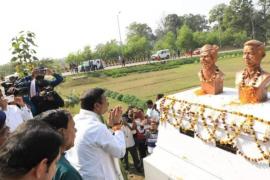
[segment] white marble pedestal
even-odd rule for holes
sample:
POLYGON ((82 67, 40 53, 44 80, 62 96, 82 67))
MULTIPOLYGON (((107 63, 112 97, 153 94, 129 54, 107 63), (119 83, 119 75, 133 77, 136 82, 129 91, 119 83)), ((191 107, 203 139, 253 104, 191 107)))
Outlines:
MULTIPOLYGON (((159 134, 156 148, 154 150, 153 154, 145 158, 144 161, 145 176, 146 180, 184 179, 193 180, 193 179, 204 180, 218 179, 237 180, 247 180, 254 179, 259 180, 270 179, 270 169, 267 159, 261 163, 252 163, 237 153, 235 154, 216 147, 215 144, 211 144, 205 143, 195 136, 194 138, 181 133, 180 133, 178 128, 172 125, 174 120, 170 113, 168 121, 172 123, 164 122, 159 125, 159 134)), ((193 89, 169 96, 174 98, 206 105, 221 109, 225 109, 229 111, 235 111, 254 115, 265 120, 270 120, 270 101, 259 104, 236 105, 232 102, 238 99, 236 90, 229 88, 224 88, 224 93, 219 95, 212 95, 196 96, 193 89)), ((238 137, 242 149, 246 154, 252 157, 257 157, 261 155, 255 144, 249 136, 250 135, 243 134, 238 137)), ((265 132, 266 129, 263 124, 258 123, 253 126, 258 136, 262 136, 265 132)), ((269 144, 265 144, 265 152, 270 151, 269 144)), ((235 117, 233 121, 237 121, 235 117)), ((227 120, 228 124, 231 120, 227 120)))

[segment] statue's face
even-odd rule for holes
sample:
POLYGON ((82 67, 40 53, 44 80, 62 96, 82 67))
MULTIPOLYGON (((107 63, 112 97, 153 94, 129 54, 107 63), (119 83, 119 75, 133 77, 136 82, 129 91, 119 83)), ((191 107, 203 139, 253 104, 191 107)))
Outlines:
POLYGON ((261 60, 262 59, 261 54, 257 51, 255 47, 251 46, 244 46, 243 53, 243 58, 247 67, 250 68, 255 68, 260 66, 261 60))
POLYGON ((213 57, 211 55, 209 51, 208 53, 204 53, 200 55, 200 61, 202 65, 203 68, 207 69, 215 67, 215 61, 213 57))

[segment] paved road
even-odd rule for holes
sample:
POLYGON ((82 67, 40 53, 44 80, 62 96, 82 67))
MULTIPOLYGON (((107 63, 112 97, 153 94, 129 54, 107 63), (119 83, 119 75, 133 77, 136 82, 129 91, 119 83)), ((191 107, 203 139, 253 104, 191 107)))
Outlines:
MULTIPOLYGON (((159 60, 155 60, 139 62, 126 64, 127 65, 124 67, 128 67, 133 66, 146 64, 153 63, 157 63, 163 61, 171 61, 185 58, 187 57, 183 56, 182 57, 175 59, 159 60)), ((114 69, 120 68, 123 66, 121 65, 117 65, 113 66, 110 66, 105 68, 105 70, 114 69)), ((243 49, 238 49, 234 50, 231 50, 218 52, 221 53, 233 52, 238 51, 243 49)), ((64 76, 67 76, 72 75, 74 74, 70 72, 66 72, 61 74, 64 76)), ((191 57, 197 57, 200 55, 194 55, 191 57)), ((86 72, 81 72, 78 74, 82 74, 86 72)))

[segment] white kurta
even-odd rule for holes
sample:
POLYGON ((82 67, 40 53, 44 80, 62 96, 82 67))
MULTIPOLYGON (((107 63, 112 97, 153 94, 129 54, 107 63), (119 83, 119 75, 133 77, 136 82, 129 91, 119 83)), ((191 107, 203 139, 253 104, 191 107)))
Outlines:
POLYGON ((126 147, 124 135, 122 131, 116 131, 114 135, 112 133, 100 120, 99 115, 91 111, 81 109, 79 114, 74 117, 75 124, 76 130, 77 128, 76 136, 73 148, 67 152, 66 157, 74 167, 78 170, 82 177, 86 180, 92 179, 99 180, 112 180, 121 179, 122 177, 121 173, 117 167, 114 162, 114 158, 120 158, 124 156, 126 147))
POLYGON ((11 132, 13 132, 17 127, 18 126, 25 121, 33 118, 33 116, 31 110, 26 106, 22 107, 21 109, 19 108, 15 105, 8 105, 6 110, 4 111, 6 114, 6 124, 10 129, 11 132))

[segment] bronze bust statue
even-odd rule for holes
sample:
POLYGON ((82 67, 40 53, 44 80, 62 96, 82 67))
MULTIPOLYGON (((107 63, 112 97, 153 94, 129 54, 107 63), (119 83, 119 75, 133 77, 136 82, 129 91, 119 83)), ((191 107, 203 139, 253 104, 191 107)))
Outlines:
POLYGON ((219 47, 215 45, 206 44, 201 48, 200 53, 200 60, 202 67, 199 73, 198 74, 201 84, 201 90, 202 90, 204 94, 218 94, 223 92, 223 84, 224 76, 223 72, 219 70, 219 69, 215 64, 217 60, 218 51, 219 47))
POLYGON ((244 45, 243 54, 243 58, 246 65, 246 68, 242 71, 237 73, 236 76, 236 86, 238 89, 239 96, 240 102, 245 103, 254 103, 263 102, 267 100, 267 89, 270 83, 270 73, 264 71, 260 66, 261 62, 265 55, 265 47, 264 43, 261 42, 256 40, 249 40, 251 41, 247 41, 244 45))

